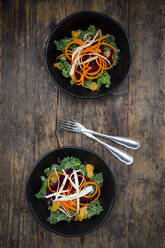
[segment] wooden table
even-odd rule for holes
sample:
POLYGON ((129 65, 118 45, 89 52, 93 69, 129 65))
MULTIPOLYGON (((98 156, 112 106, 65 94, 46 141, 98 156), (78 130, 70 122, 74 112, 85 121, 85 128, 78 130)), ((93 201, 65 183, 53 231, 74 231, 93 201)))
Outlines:
POLYGON ((165 7, 164 1, 144 0, 133 1, 129 0, 121 1, 76 0, 22 1, 6 1, 0 2, 0 67, 1 71, 0 78, 0 190, 1 209, 0 214, 0 247, 6 248, 31 248, 35 247, 42 248, 76 248, 80 247, 93 248, 99 247, 106 248, 161 248, 165 247, 165 230, 164 223, 165 203, 164 198, 165 170, 165 128, 164 101, 165 87, 163 87, 165 75, 164 63, 165 47, 164 39, 165 7), (102 227, 87 236, 75 238, 65 238, 49 232, 38 224, 32 215, 26 201, 25 187, 27 178, 36 161, 49 150, 67 145, 72 146, 81 146, 95 151, 108 162, 115 176, 117 185, 117 192, 115 204, 112 213, 102 227), (82 9, 87 9, 99 11, 113 17, 125 27, 129 34, 132 43, 133 55, 133 63, 129 77, 121 88, 113 94, 99 99, 87 100, 78 99, 65 94, 56 87, 49 78, 44 65, 44 47, 49 33, 58 22, 71 13, 82 9), (100 145, 80 135, 57 129, 57 123, 64 113, 74 118, 90 128, 104 133, 136 138, 141 141, 141 148, 137 151, 129 151, 134 157, 134 164, 130 166, 125 166, 100 145))

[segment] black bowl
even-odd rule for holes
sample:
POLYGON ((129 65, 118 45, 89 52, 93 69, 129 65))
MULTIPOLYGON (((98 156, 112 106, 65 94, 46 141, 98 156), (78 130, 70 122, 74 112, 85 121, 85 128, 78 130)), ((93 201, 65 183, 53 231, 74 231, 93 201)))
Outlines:
POLYGON ((30 208, 34 216, 39 223, 48 230, 60 235, 65 236, 79 236, 87 234, 93 231, 103 224, 103 223, 109 215, 112 209, 115 197, 115 182, 114 177, 108 165, 96 154, 89 150, 83 148, 73 147, 63 147, 51 151, 41 158, 34 167, 31 172, 28 179, 26 188, 27 200, 30 208), (60 157, 62 159, 67 156, 73 156, 78 158, 82 161, 87 161, 95 166, 95 172, 102 172, 103 174, 104 182, 101 191, 100 202, 104 209, 102 213, 98 216, 94 216, 90 219, 87 219, 82 222, 73 222, 69 223, 65 222, 60 222, 54 225, 50 224, 47 220, 49 213, 47 206, 41 199, 36 199, 35 195, 39 190, 41 186, 40 176, 44 175, 44 169, 50 166, 54 163, 57 163, 57 157, 60 157))
POLYGON ((121 24, 116 21, 110 17, 104 14, 98 12, 88 11, 82 11, 73 14, 67 17, 60 22, 54 29, 49 36, 47 41, 45 55, 45 62, 47 70, 51 78, 56 85, 65 92, 73 96, 84 98, 94 98, 107 95, 107 94, 111 93, 123 84, 128 75, 131 66, 132 58, 132 53, 131 44, 127 33, 121 24), (103 85, 99 91, 92 91, 83 87, 73 86, 70 85, 70 79, 64 78, 61 73, 62 72, 53 66, 54 61, 55 63, 56 58, 60 53, 56 49, 54 42, 54 40, 59 40, 65 37, 71 37, 71 30, 81 29, 85 30, 91 24, 102 30, 103 34, 111 34, 115 36, 117 45, 120 50, 120 57, 118 65, 108 72, 111 76, 111 82, 110 88, 105 88, 103 85))

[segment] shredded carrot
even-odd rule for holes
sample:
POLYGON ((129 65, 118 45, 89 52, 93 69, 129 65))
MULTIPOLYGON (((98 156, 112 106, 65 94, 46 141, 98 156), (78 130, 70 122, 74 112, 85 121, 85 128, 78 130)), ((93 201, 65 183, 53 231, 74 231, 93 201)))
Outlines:
MULTIPOLYGON (((50 191, 55 192, 57 191, 52 190, 50 186, 50 183, 49 183, 52 175, 56 173, 54 172, 50 174, 48 178, 48 187, 50 191)), ((65 174, 57 171, 58 174, 65 176, 65 174)))
MULTIPOLYGON (((66 54, 64 53, 60 55, 56 58, 56 60, 63 56, 66 56, 66 54)), ((72 55, 72 51, 70 51, 72 50, 68 51, 68 55, 72 55)), ((70 58, 69 58, 70 60, 72 59, 70 58)))
MULTIPOLYGON (((84 180, 80 187, 79 188, 80 192, 85 188, 90 185, 94 185, 95 186, 95 190, 94 191, 91 195, 86 195, 82 197, 89 199, 91 199, 91 202, 89 203, 81 203, 80 201, 80 209, 86 207, 84 206, 89 206, 90 204, 94 202, 99 198, 100 194, 100 188, 96 182, 92 181, 86 181, 85 177, 80 174, 81 175, 76 175, 79 177, 83 179, 84 180)), ((77 202, 78 201, 74 199, 74 200, 63 201, 59 201, 59 203, 66 212, 71 216, 71 210, 77 211, 78 209, 77 202)), ((73 190, 73 186, 69 180, 69 184, 67 190, 69 191, 61 193, 65 196, 68 196, 75 193, 77 191, 73 190), (72 190, 72 194, 71 192, 72 190)), ((56 173, 57 173, 60 175, 66 176, 65 175, 65 174, 58 171, 51 173, 48 178, 48 182, 47 182, 49 190, 53 192, 58 192, 53 190, 52 190, 49 182, 50 182, 51 177, 56 173)), ((74 177, 70 179, 73 180, 74 180, 74 177)))
POLYGON ((98 31, 98 36, 91 45, 88 46, 88 42, 92 41, 86 38, 85 41, 83 41, 77 38, 74 38, 73 41, 69 42, 65 48, 65 49, 64 53, 58 56, 57 59, 61 58, 60 57, 65 55, 71 62, 71 67, 74 66, 73 69, 72 79, 77 86, 81 86, 80 85, 84 86, 84 80, 87 79, 96 79, 100 77, 104 71, 111 69, 115 64, 117 56, 116 51, 116 49, 110 44, 105 42, 105 39, 111 35, 108 35, 102 36, 102 33, 100 29, 98 31), (103 46, 107 46, 114 51, 115 57, 112 64, 109 62, 110 65, 108 65, 107 58, 102 55, 101 52, 101 47, 103 46), (81 48, 76 52, 74 53, 74 57, 73 55, 74 49, 73 51, 68 48, 73 44, 81 48), (95 61, 97 65, 98 69, 91 72, 89 71, 93 68, 90 64, 91 61, 95 61), (79 76, 79 78, 76 77, 77 73, 79 76), (76 62, 79 61, 80 63, 76 62))

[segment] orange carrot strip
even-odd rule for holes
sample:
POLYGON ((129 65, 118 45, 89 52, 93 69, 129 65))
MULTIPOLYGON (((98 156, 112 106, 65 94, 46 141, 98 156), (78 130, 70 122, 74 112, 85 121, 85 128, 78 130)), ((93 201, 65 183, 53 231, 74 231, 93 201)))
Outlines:
POLYGON ((98 190, 98 186, 99 187, 97 184, 97 182, 96 184, 93 180, 93 182, 87 182, 87 184, 92 184, 96 186, 95 192, 93 194, 88 196, 89 195, 83 196, 86 198, 90 198, 94 196, 94 194, 95 196, 98 190))
MULTIPOLYGON (((56 58, 56 60, 63 56, 66 56, 66 54, 64 53, 60 55, 56 58)), ((70 53, 69 51, 68 54, 72 55, 71 51, 70 53)), ((70 60, 71 60, 71 59, 70 58, 70 60)))
POLYGON ((112 68, 115 64, 117 56, 116 53, 116 49, 111 45, 107 43, 103 43, 102 41, 101 45, 105 45, 108 46, 114 50, 115 54, 115 58, 112 65, 109 67, 104 68, 107 70, 108 70, 112 68))
POLYGON ((59 202, 62 203, 61 206, 63 203, 63 206, 67 206, 66 207, 76 211, 77 209, 71 206, 67 203, 63 201, 59 202))
MULTIPOLYGON (((53 174, 55 174, 55 172, 54 172, 50 174, 48 178, 48 182, 47 182, 49 190, 53 192, 57 192, 53 190, 52 190, 49 183, 50 179, 53 174)), ((65 174, 57 171, 58 174, 65 176, 65 174)))

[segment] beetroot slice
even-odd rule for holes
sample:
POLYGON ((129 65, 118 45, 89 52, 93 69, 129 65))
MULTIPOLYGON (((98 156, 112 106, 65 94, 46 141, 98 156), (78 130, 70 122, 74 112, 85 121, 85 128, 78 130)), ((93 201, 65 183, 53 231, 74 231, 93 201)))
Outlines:
POLYGON ((114 51, 112 48, 111 51, 109 58, 108 56, 108 60, 110 60, 110 63, 113 64, 112 55, 113 57, 114 51))
POLYGON ((75 72, 75 77, 76 75, 78 81, 80 78, 80 73, 75 72))
POLYGON ((91 66, 91 70, 88 71, 91 73, 98 70, 100 68, 97 66, 92 65, 94 64, 90 64, 91 66))

